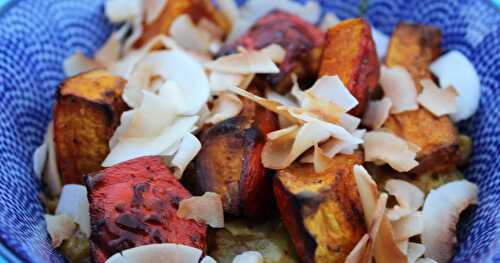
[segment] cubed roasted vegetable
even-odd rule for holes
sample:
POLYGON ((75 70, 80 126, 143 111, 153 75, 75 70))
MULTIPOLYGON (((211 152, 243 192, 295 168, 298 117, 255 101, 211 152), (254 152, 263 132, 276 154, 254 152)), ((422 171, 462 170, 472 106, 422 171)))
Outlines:
POLYGON ((101 169, 101 163, 109 152, 108 143, 120 121, 121 113, 128 108, 121 97, 126 81, 103 70, 95 70, 68 79, 63 82, 58 91, 56 104, 54 110, 54 139, 58 168, 65 184, 72 183, 82 183, 84 174, 90 173, 101 169))
POLYGON ((357 116, 362 116, 366 108, 370 92, 375 90, 380 75, 379 68, 379 64, 375 48, 374 42, 372 38, 370 25, 364 19, 348 19, 340 23, 329 29, 326 35, 326 41, 321 61, 319 72, 319 76, 332 75, 338 75, 353 96, 358 100, 359 105, 350 112, 357 116))
POLYGON ((280 73, 259 75, 257 79, 261 84, 266 85, 282 93, 289 91, 293 84, 291 77, 292 72, 297 74, 299 82, 305 86, 314 82, 319 64, 319 58, 321 54, 321 48, 323 41, 323 33, 313 25, 305 21, 299 17, 283 11, 276 10, 259 19, 252 28, 236 41, 223 47, 219 52, 217 56, 226 55, 237 52, 238 47, 243 47, 247 49, 260 49, 274 43, 279 45, 286 50, 286 55, 284 61, 279 64, 280 73))
POLYGON ((141 157, 112 166, 94 174, 85 177, 90 207, 91 224, 92 228, 90 240, 91 254, 95 262, 103 262, 112 255, 123 250, 138 246, 155 243, 173 243, 182 244, 205 250, 206 246, 206 225, 190 219, 182 219, 177 216, 178 205, 181 200, 191 197, 190 193, 178 182, 160 157, 141 157))
POLYGON ((274 191, 278 208, 284 224, 294 243, 297 254, 303 263, 327 263, 344 262, 347 256, 366 231, 361 203, 354 178, 352 166, 363 162, 362 153, 357 152, 352 155, 339 154, 330 160, 329 168, 320 174, 315 172, 312 164, 303 164, 296 162, 284 170, 280 170, 274 180, 274 191))
POLYGON ((200 19, 205 18, 213 22, 217 25, 227 34, 231 30, 231 25, 228 19, 212 5, 211 0, 169 0, 157 18, 150 24, 145 24, 143 33, 133 46, 140 47, 156 36, 162 34, 168 35, 172 22, 179 16, 185 14, 189 14, 196 24, 200 19))
MULTIPOLYGON (((228 119, 209 128, 201 135, 202 148, 196 158, 195 163, 195 188, 197 193, 202 193, 208 191, 215 192, 221 195, 225 212, 235 215, 243 215, 255 218, 263 218, 270 214, 273 205, 272 182, 272 171, 263 167, 261 160, 261 153, 268 133, 278 128, 277 118, 275 114, 259 106, 247 99, 241 98, 244 105, 242 111, 238 116, 228 119)), ((252 85, 249 90, 258 92, 252 85)))
MULTIPOLYGON (((420 164, 411 171, 418 174, 435 171, 445 170, 456 165, 460 160, 461 154, 460 154, 458 134, 456 129, 452 122, 447 116, 437 117, 422 107, 417 110, 390 115, 383 127, 412 143, 418 145, 421 149, 417 154, 417 160, 420 164)), ((420 25, 412 25, 401 23, 396 28, 391 38, 388 52, 386 58, 386 63, 388 67, 401 66, 407 69, 415 82, 417 88, 417 92, 421 92, 420 80, 433 78, 428 68, 432 61, 438 57, 441 52, 440 44, 441 42, 441 34, 439 30, 428 26, 420 25)))

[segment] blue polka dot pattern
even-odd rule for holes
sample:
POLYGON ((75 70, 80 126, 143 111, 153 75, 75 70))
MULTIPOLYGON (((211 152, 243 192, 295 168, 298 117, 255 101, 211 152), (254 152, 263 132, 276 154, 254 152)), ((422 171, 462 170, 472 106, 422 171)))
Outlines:
MULTIPOLYGON (((104 18, 102 0, 20 0, 0 17, 0 237, 0 241, 24 261, 33 262, 63 262, 62 258, 50 248, 43 218, 43 209, 38 199, 39 183, 32 174, 32 152, 42 141, 44 130, 51 117, 51 111, 55 89, 64 77, 62 66, 63 59, 77 50, 90 55, 104 42, 112 27, 104 18)), ((368 6, 364 15, 372 24, 385 33, 390 33, 399 21, 426 23, 439 27, 443 31, 444 49, 458 49, 471 59, 481 77, 482 91, 479 111, 472 119, 461 124, 462 131, 472 136, 474 141, 474 153, 466 174, 468 179, 478 184, 481 190, 479 206, 465 217, 459 232, 459 246, 454 262, 498 262, 500 258, 500 213, 495 212, 500 201, 500 161, 496 156, 500 150, 500 86, 500 13, 491 1, 463 0, 422 0, 416 1, 394 0, 367 0, 368 6)), ((340 18, 359 17, 363 0, 338 1, 330 0, 319 0, 325 11, 333 9, 340 18)))

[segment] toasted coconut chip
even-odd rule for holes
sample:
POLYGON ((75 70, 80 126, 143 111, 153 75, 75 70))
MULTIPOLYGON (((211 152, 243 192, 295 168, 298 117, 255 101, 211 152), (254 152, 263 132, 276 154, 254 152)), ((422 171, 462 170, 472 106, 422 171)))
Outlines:
POLYGON ((316 144, 315 143, 314 148, 313 161, 314 169, 316 173, 320 173, 326 170, 330 165, 330 158, 329 158, 325 155, 320 147, 316 144))
POLYGON ((389 36, 378 30, 376 28, 372 26, 371 29, 372 37, 374 41, 378 58, 381 60, 385 57, 387 51, 389 46, 389 36))
POLYGON ((439 262, 447 262, 452 258, 455 245, 457 241, 455 232, 460 213, 471 204, 477 204, 478 200, 478 186, 465 180, 461 180, 448 183, 430 192, 425 200, 422 213, 423 215, 423 223, 424 229, 421 237, 423 245, 426 247, 425 256, 433 259, 439 262))
POLYGON ((477 111, 479 105, 480 91, 480 80, 476 70, 468 58, 459 51, 455 50, 452 50, 439 58, 430 65, 431 70, 439 79, 440 87, 446 87, 453 86, 458 93, 457 102, 458 107, 455 113, 451 114, 451 118, 456 122, 469 118, 477 111))
POLYGON ((457 111, 457 106, 456 99, 458 95, 457 91, 452 87, 454 86, 449 86, 445 89, 440 89, 432 80, 428 79, 420 80, 420 84, 422 85, 423 89, 422 93, 417 97, 417 102, 436 116, 442 116, 448 114, 453 113, 457 111))
POLYGON ((408 263, 413 263, 417 261, 417 259, 424 255, 425 250, 425 246, 421 244, 412 242, 409 242, 408 245, 407 251, 408 263))
POLYGON ((217 263, 217 261, 211 257, 210 256, 206 256, 199 262, 202 263, 217 263))
MULTIPOLYGON (((394 238, 391 225, 389 221, 384 214, 380 223, 380 228, 374 242, 374 256, 377 262, 406 262, 406 257, 398 247, 397 243, 394 238)), ((353 172, 363 208, 366 223, 369 227, 375 216, 376 198, 379 194, 376 184, 362 165, 353 165, 353 172)))
POLYGON ((81 185, 73 184, 68 184, 63 187, 56 210, 56 214, 62 214, 71 217, 74 222, 79 225, 80 230, 86 237, 90 236, 91 229, 90 224, 89 203, 87 197, 87 191, 85 187, 81 185))
POLYGON ((388 198, 388 194, 382 193, 377 200, 375 208, 375 210, 373 213, 373 218, 371 218, 371 223, 368 228, 369 230, 370 240, 369 245, 367 249, 367 258, 370 259, 373 257, 374 249, 374 244, 380 230, 380 227, 384 217, 385 208, 387 203, 388 198))
POLYGON ((120 76, 126 79, 128 79, 130 74, 131 74, 136 64, 140 61, 143 56, 141 52, 138 50, 131 50, 121 59, 115 62, 108 66, 108 68, 107 68, 112 74, 120 76))
POLYGON ((268 57, 271 58, 272 61, 276 63, 281 63, 284 61, 286 54, 286 50, 281 47, 280 45, 274 43, 260 50, 260 52, 264 54, 268 57))
POLYGON ((214 94, 218 92, 229 90, 233 87, 236 86, 240 87, 244 89, 244 88, 240 86, 243 80, 245 75, 229 73, 225 73, 216 71, 214 71, 210 74, 209 79, 211 91, 214 94))
POLYGON ((391 167, 400 172, 406 172, 419 165, 415 158, 418 150, 415 146, 408 143, 404 140, 391 133, 379 131, 372 131, 366 133, 363 138, 364 140, 363 146, 365 150, 365 161, 377 162, 381 161, 390 165, 391 167))
MULTIPOLYGON (((33 154, 33 170, 35 174, 38 179, 42 179, 42 174, 47 161, 48 155, 48 148, 49 140, 52 140, 52 134, 49 134, 50 128, 51 127, 47 127, 43 142, 40 146, 36 148, 33 154)), ((52 121, 49 125, 49 126, 52 125, 52 121)))
POLYGON ((292 73, 291 77, 293 84, 291 91, 291 95, 295 97, 295 99, 300 103, 298 104, 302 105, 305 96, 304 93, 300 87, 298 82, 298 78, 296 74, 294 73, 292 73))
MULTIPOLYGON (((142 91, 143 89, 155 92, 152 88, 152 80, 157 79, 170 80, 174 82, 178 85, 178 90, 182 99, 183 105, 179 105, 179 101, 171 100, 180 106, 180 114, 191 115, 198 113, 208 100, 210 89, 208 80, 201 65, 189 55, 181 50, 176 49, 168 51, 158 51, 147 54, 137 65, 128 82, 124 90, 123 98, 128 105, 133 108, 138 107, 142 101, 142 91)), ((168 100, 173 99, 169 95, 169 90, 165 96, 168 100)))
POLYGON ((50 193, 54 196, 58 196, 60 194, 62 187, 62 183, 58 168, 57 161, 54 139, 53 126, 53 121, 48 124, 46 137, 47 141, 48 154, 43 179, 48 188, 50 193))
POLYGON ((177 17, 172 23, 170 30, 170 34, 173 39, 184 48, 191 49, 196 51, 205 52, 209 52, 212 39, 210 33, 197 27, 192 21, 190 15, 184 14, 177 17))
POLYGON ((71 218, 65 215, 53 215, 45 214, 44 216, 46 223, 47 227, 47 231, 51 238, 53 247, 56 248, 60 246, 64 240, 68 239, 72 236, 76 229, 76 225, 71 218))
POLYGON ((352 133, 354 133, 357 129, 360 123, 361 123, 361 119, 347 113, 343 113, 345 114, 342 114, 339 121, 339 125, 343 127, 348 131, 352 133))
POLYGON ((126 112, 122 116, 122 122, 115 132, 110 142, 111 151, 102 164, 105 168, 120 162, 143 156, 156 155, 160 155, 177 142, 193 129, 199 117, 195 116, 179 117, 171 104, 165 103, 165 99, 144 90, 144 102, 139 108, 126 112))
POLYGON ((200 30, 207 32, 211 35, 212 39, 216 39, 219 40, 223 38, 224 36, 224 31, 216 24, 210 20, 204 17, 200 19, 197 26, 200 30))
POLYGON ((163 243, 161 244, 150 244, 127 249, 117 253, 107 259, 106 263, 115 263, 148 262, 158 262, 179 263, 198 262, 203 252, 199 249, 179 244, 167 243, 163 243))
POLYGON ((390 99, 386 97, 382 98, 384 99, 369 102, 368 107, 363 117, 362 124, 372 129, 377 129, 381 127, 385 122, 389 115, 391 107, 392 107, 392 103, 390 99))
POLYGON ((289 140, 272 140, 265 143, 262 154, 262 162, 264 167, 272 169, 282 169, 288 166, 298 157, 308 149, 314 145, 329 138, 330 134, 323 126, 313 123, 305 123, 298 131, 296 137, 289 140))
POLYGON ((197 137, 190 133, 187 133, 183 138, 181 142, 178 146, 177 151, 170 162, 170 167, 175 167, 174 175, 177 179, 181 179, 183 173, 185 169, 188 165, 194 158, 201 149, 201 144, 197 137))
POLYGON ((365 234, 358 242, 346 258, 345 263, 365 263, 369 262, 369 259, 367 254, 366 254, 368 246, 369 236, 368 234, 365 234))
POLYGON ((105 4, 105 13, 109 20, 114 23, 128 21, 133 19, 136 17, 141 15, 143 9, 141 0, 107 0, 105 4))
POLYGON ((224 227, 224 220, 223 209, 220 195, 211 192, 207 192, 202 196, 197 196, 182 200, 179 205, 179 208, 177 212, 177 216, 181 218, 193 219, 199 222, 205 223, 214 228, 220 228, 224 227))
POLYGON ((423 230, 423 225, 422 216, 421 212, 414 212, 400 219, 392 222, 392 225, 395 238, 397 241, 401 241, 406 240, 413 236, 421 234, 423 230))
POLYGON ((382 65, 381 70, 380 83, 385 95, 392 101, 391 113, 400 113, 406 111, 414 110, 418 109, 417 99, 416 88, 411 76, 407 70, 403 68, 398 66, 390 68, 383 66, 382 65))
POLYGON ((210 115, 204 122, 214 124, 235 116, 238 115, 243 107, 243 104, 239 98, 235 95, 231 93, 225 92, 221 92, 218 96, 213 102, 213 107, 210 115))
MULTIPOLYGON (((331 158, 337 154, 339 153, 348 154, 353 154, 354 150, 358 148, 359 143, 354 143, 350 141, 345 141, 334 138, 333 138, 321 145, 321 147, 324 151, 325 155, 331 158)), ((366 131, 364 130, 358 130, 354 131, 353 136, 361 139, 366 131)))
POLYGON ((101 67, 103 67, 98 63, 86 57, 82 53, 78 52, 77 52, 72 55, 64 60, 63 65, 64 71, 67 77, 69 77, 77 75, 83 72, 84 72, 100 68, 101 67))
POLYGON ((417 259, 416 263, 439 263, 434 260, 429 258, 428 258, 419 258, 421 259, 417 259))
POLYGON ((341 117, 344 113, 344 110, 334 103, 329 102, 321 99, 315 95, 311 93, 306 92, 304 101, 302 109, 312 114, 325 121, 333 123, 339 123, 341 117))
POLYGON ((421 207, 424 201, 424 193, 416 186, 410 183, 403 180, 395 179, 389 179, 386 183, 384 187, 386 191, 390 194, 395 196, 399 204, 401 209, 406 209, 411 212, 416 211, 421 207))
POLYGON ((120 39, 120 35, 116 32, 115 32, 111 34, 111 35, 101 48, 95 53, 94 58, 100 65, 103 65, 107 67, 119 59, 120 55, 121 48, 120 39))
POLYGON ((407 255, 408 250, 409 240, 402 240, 404 241, 399 241, 397 244, 398 248, 402 251, 403 254, 407 255))
POLYGON ((247 251, 238 255, 233 259, 232 263, 263 263, 264 261, 264 259, 260 252, 256 251, 247 251))
POLYGON ((267 139, 270 140, 277 140, 286 141, 294 139, 296 137, 298 130, 299 132, 299 127, 296 125, 294 125, 289 127, 274 131, 267 134, 267 139))
POLYGON ((294 97, 291 96, 291 94, 283 95, 269 88, 266 88, 265 93, 267 99, 273 100, 280 103, 281 105, 294 107, 298 107, 298 105, 294 97))
POLYGON ((340 22, 340 20, 336 15, 336 14, 332 12, 328 12, 323 18, 321 22, 319 28, 320 26, 321 31, 326 32, 329 28, 334 26, 340 22))
POLYGON ((269 52, 263 52, 257 51, 249 50, 243 52, 220 57, 213 61, 209 62, 204 65, 207 69, 229 73, 243 74, 266 73, 279 73, 279 68, 275 65, 270 56, 269 52))
MULTIPOLYGON (((324 76, 318 79, 313 86, 309 89, 305 91, 305 94, 311 94, 322 100, 332 103, 338 106, 346 112, 352 109, 358 105, 358 102, 355 97, 353 97, 349 91, 344 85, 338 76, 324 76)), ((304 101, 303 107, 307 107, 307 95, 304 101)))
POLYGON ((167 0, 143 0, 145 19, 146 24, 151 24, 161 13, 167 2, 167 0))

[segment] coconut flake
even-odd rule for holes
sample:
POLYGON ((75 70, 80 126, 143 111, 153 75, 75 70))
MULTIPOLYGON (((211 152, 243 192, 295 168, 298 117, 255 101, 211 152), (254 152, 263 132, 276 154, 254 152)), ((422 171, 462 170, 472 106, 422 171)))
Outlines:
POLYGON ((43 178, 48 188, 51 195, 56 196, 60 194, 62 186, 61 176, 60 176, 57 163, 57 159, 54 140, 53 121, 51 121, 48 126, 47 131, 47 143, 48 153, 47 162, 45 168, 45 173, 43 178))
POLYGON ((172 38, 184 48, 190 49, 201 52, 209 52, 212 38, 209 32, 202 30, 196 26, 193 22, 191 18, 188 14, 184 14, 177 17, 172 23, 170 30, 170 34, 172 38))
POLYGON ((113 32, 111 35, 101 48, 95 53, 94 57, 95 61, 101 65, 108 67, 109 66, 113 63, 119 59, 121 46, 120 41, 120 34, 117 32, 113 32))
POLYGON ((368 255, 366 254, 368 246, 369 236, 368 234, 365 234, 358 242, 346 258, 345 263, 358 263, 369 262, 368 255))
POLYGON ((380 61, 381 60, 385 57, 385 56, 389 46, 389 42, 390 40, 389 36, 378 30, 374 27, 372 26, 371 28, 372 36, 376 49, 377 55, 380 61))
POLYGON ((424 228, 421 237, 423 245, 426 247, 425 256, 439 262, 447 262, 452 258, 455 245, 457 241, 455 230, 461 212, 471 204, 477 204, 478 200, 478 186, 465 180, 461 180, 448 183, 430 192, 425 200, 422 213, 423 215, 423 224, 424 228))
POLYGON ((423 230, 423 225, 422 216, 421 212, 414 212, 408 215, 407 215, 396 221, 393 221, 392 224, 394 234, 396 241, 401 241, 406 240, 413 236, 421 234, 423 230))
POLYGON ((114 23, 129 21, 141 15, 143 10, 142 4, 142 0, 107 0, 105 3, 105 13, 109 20, 114 23))
POLYGON ((205 223, 214 228, 220 228, 224 227, 224 220, 223 209, 220 195, 211 192, 207 192, 202 195, 204 196, 192 197, 188 198, 181 201, 177 212, 177 216, 181 218, 193 219, 199 222, 205 223))
POLYGON ((392 209, 389 210, 387 214, 390 220, 397 220, 404 216, 408 215, 413 212, 418 210, 422 205, 424 201, 424 194, 419 188, 412 184, 403 180, 395 179, 389 179, 386 183, 384 189, 390 194, 396 197, 396 199, 399 205, 395 205, 392 209))
MULTIPOLYGON (((352 109, 358 105, 358 101, 356 99, 349 91, 337 75, 333 76, 323 76, 317 80, 313 86, 309 89, 305 91, 305 94, 311 94, 322 100, 333 103, 341 108, 346 112, 352 109)), ((306 99, 304 101, 303 107, 307 107, 308 100, 306 95, 306 99)))
POLYGON ((320 147, 316 144, 314 145, 313 162, 314 169, 316 173, 320 173, 326 170, 330 165, 330 158, 329 158, 325 155, 320 147))
POLYGON ((120 263, 143 262, 157 262, 180 263, 187 263, 198 262, 203 253, 200 249, 180 244, 166 243, 160 244, 152 244, 134 247, 116 253, 111 257, 106 260, 106 263, 120 263))
POLYGON ((67 77, 71 77, 79 74, 84 72, 100 68, 102 66, 101 65, 93 60, 88 58, 80 52, 77 51, 72 55, 64 60, 63 65, 64 71, 67 77))
POLYGON ((352 133, 354 133, 357 129, 360 123, 361 123, 361 119, 347 113, 345 113, 340 116, 339 124, 338 122, 338 124, 343 127, 348 131, 352 133))
POLYGON ((321 30, 321 31, 325 32, 330 28, 336 25, 340 22, 340 20, 336 15, 336 14, 332 12, 328 12, 324 17, 321 22, 319 27, 321 30))
POLYGON ((480 93, 480 80, 476 70, 470 60, 464 55, 460 51, 452 50, 439 58, 430 65, 430 70, 439 78, 439 86, 445 88, 450 86, 454 87, 458 94, 457 101, 457 111, 450 116, 456 122, 470 118, 477 110, 479 105, 480 93))
POLYGON ((235 95, 231 93, 226 92, 218 93, 218 97, 213 101, 213 107, 210 115, 205 122, 208 123, 215 124, 222 121, 227 119, 238 115, 243 108, 243 104, 239 98, 235 95))
POLYGON ((300 87, 298 82, 298 78, 296 74, 292 72, 291 77, 293 85, 290 94, 291 92, 291 95, 295 97, 295 99, 300 103, 298 104, 302 105, 305 96, 304 93, 300 87))
POLYGON ((413 263, 417 261, 417 259, 424 255, 425 250, 425 246, 421 244, 412 242, 409 242, 408 245, 407 251, 408 263, 413 263))
POLYGON ((269 88, 266 88, 265 93, 267 99, 273 100, 280 103, 282 105, 286 106, 297 107, 298 105, 295 100, 296 99, 292 97, 291 94, 283 95, 269 88))
MULTIPOLYGON (((158 78, 174 82, 178 87, 178 92, 182 99, 183 105, 180 105, 180 114, 191 115, 198 113, 208 100, 210 89, 208 80, 201 65, 188 54, 177 49, 166 51, 156 51, 148 54, 138 63, 127 84, 124 90, 123 98, 130 107, 135 108, 141 104, 142 100, 142 91, 143 89, 155 92, 152 80, 158 78)), ((173 91, 168 91, 165 97, 170 100, 170 103, 175 103, 179 106, 179 101, 170 99, 169 93, 173 91)))
POLYGON ((418 263, 439 263, 434 260, 429 258, 420 258, 422 259, 419 259, 415 262, 418 263))
POLYGON ((392 101, 391 113, 400 113, 406 111, 414 110, 418 109, 417 97, 415 84, 410 74, 407 70, 403 68, 398 66, 389 68, 382 65, 381 70, 380 83, 385 95, 392 101))
POLYGON ((402 240, 404 241, 399 241, 397 244, 398 248, 402 251, 402 253, 406 255, 407 253, 408 248, 409 240, 402 240))
POLYGON ((456 112, 457 110, 456 98, 458 94, 456 90, 451 86, 449 86, 445 89, 440 89, 432 80, 428 79, 420 80, 420 83, 423 88, 422 93, 417 97, 417 101, 425 108, 438 117, 456 112))
POLYGON ((279 140, 284 141, 293 139, 296 136, 299 129, 300 128, 296 125, 294 125, 289 127, 274 131, 271 132, 267 134, 267 139, 270 140, 279 140))
POLYGON ((87 191, 85 187, 81 185, 73 184, 67 184, 63 187, 55 213, 58 215, 62 214, 71 217, 74 222, 79 225, 80 230, 87 238, 90 237, 91 228, 90 224, 89 203, 87 197, 87 191))
POLYGON ((272 59, 276 56, 267 51, 263 52, 250 50, 238 53, 220 57, 213 61, 209 62, 204 65, 206 68, 211 70, 229 73, 243 74, 266 73, 279 73, 279 69, 274 63, 272 59), (273 57, 269 56, 272 55, 273 57))
MULTIPOLYGON (((33 169, 35 174, 38 179, 42 179, 42 175, 44 168, 45 168, 48 156, 48 150, 49 140, 53 139, 51 134, 49 134, 49 127, 47 127, 44 137, 44 141, 43 142, 40 146, 36 148, 33 154, 33 169)), ((49 123, 49 126, 53 124, 49 123)))
POLYGON ((330 134, 323 126, 313 123, 307 123, 300 127, 295 138, 296 139, 282 140, 275 140, 267 141, 262 152, 262 162, 264 167, 272 169, 282 169, 287 167, 298 157, 308 149, 316 144, 329 138, 330 134))
POLYGON ((260 50, 259 52, 265 54, 265 56, 269 57, 273 62, 278 63, 282 63, 284 60, 286 56, 286 50, 279 45, 274 43, 260 50))
MULTIPOLYGON (((175 148, 178 149, 173 158, 170 162, 170 167, 175 167, 174 175, 177 179, 181 179, 182 175, 184 171, 188 165, 194 158, 201 149, 201 144, 197 137, 190 133, 187 133, 182 140, 178 146, 174 144, 175 148)), ((169 152, 165 152, 166 155, 170 155, 169 152)))
POLYGON ((240 84, 241 84, 243 80, 245 75, 239 74, 226 73, 215 71, 214 71, 210 74, 209 79, 210 87, 212 94, 228 90, 235 86, 245 89, 247 87, 241 87, 240 84))
POLYGON ((56 248, 60 246, 64 240, 69 239, 73 234, 75 232, 76 226, 72 219, 65 215, 53 215, 45 214, 44 216, 46 223, 47 227, 47 231, 51 237, 52 243, 52 247, 56 248))
POLYGON ((260 252, 256 251, 247 251, 238 255, 233 259, 232 263, 264 263, 264 259, 260 252))
POLYGON ((390 99, 386 97, 382 98, 384 99, 371 101, 368 103, 368 107, 363 117, 362 123, 366 126, 373 129, 377 129, 381 127, 385 122, 389 115, 391 107, 392 107, 392 103, 390 99))
POLYGON ((391 167, 400 172, 407 172, 420 164, 415 159, 418 149, 413 145, 391 133, 379 131, 372 131, 366 133, 363 138, 364 140, 363 146, 365 151, 365 161, 376 162, 380 161, 389 164, 391 167))
POLYGON ((199 262, 202 263, 217 263, 217 261, 211 257, 210 256, 206 256, 199 262))
POLYGON ((146 24, 150 24, 158 18, 162 12, 167 2, 167 0, 143 0, 144 7, 145 19, 146 24))

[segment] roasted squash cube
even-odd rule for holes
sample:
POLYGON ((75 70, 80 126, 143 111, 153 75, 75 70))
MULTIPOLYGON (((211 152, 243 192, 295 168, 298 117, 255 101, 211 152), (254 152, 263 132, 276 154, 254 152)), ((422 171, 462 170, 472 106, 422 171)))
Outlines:
POLYGON ((305 21, 299 17, 283 11, 275 10, 258 20, 252 28, 236 41, 223 47, 216 56, 228 55, 237 52, 238 47, 243 47, 247 49, 254 50, 260 49, 274 43, 279 45, 286 50, 286 55, 284 61, 279 65, 280 73, 274 74, 266 74, 258 75, 256 79, 262 85, 266 85, 281 93, 289 91, 293 84, 291 77, 292 72, 297 74, 299 82, 305 86, 314 82, 319 64, 319 58, 321 54, 321 48, 323 41, 323 33, 313 25, 305 21))
POLYGON ((278 208, 284 224, 294 243, 297 254, 302 262, 313 263, 327 263, 344 262, 347 256, 366 231, 361 203, 352 170, 353 165, 363 163, 362 152, 357 152, 352 155, 339 154, 332 158, 328 169, 320 173, 315 172, 312 164, 303 164, 296 162, 287 168, 279 171, 274 180, 274 191, 278 208))
POLYGON ((353 96, 358 100, 359 104, 356 108, 351 111, 352 115, 362 116, 366 108, 370 92, 374 91, 378 82, 380 73, 378 60, 373 39, 372 38, 370 25, 364 19, 348 19, 340 23, 329 29, 326 35, 326 41, 321 61, 319 72, 319 76, 332 75, 338 75, 353 96))
MULTIPOLYGON (((272 171, 263 167, 261 160, 261 153, 268 133, 278 128, 277 118, 275 114, 247 99, 241 98, 244 104, 242 111, 238 116, 228 119, 209 128, 201 135, 202 148, 195 160, 195 177, 192 181, 196 184, 194 192, 203 193, 207 191, 215 192, 221 195, 225 212, 234 215, 243 215, 254 218, 264 218, 272 212, 273 201, 272 186, 272 171)), ((251 86, 249 90, 257 91, 251 86)))
POLYGON ((119 123, 121 114, 127 107, 121 97, 123 88, 126 81, 103 70, 95 70, 68 79, 63 82, 58 91, 56 104, 54 110, 54 138, 58 167, 64 183, 82 183, 84 174, 90 173, 101 169, 101 164, 109 152, 108 142, 119 123))
MULTIPOLYGON (((453 123, 447 116, 437 117, 422 107, 417 110, 390 115, 383 127, 412 143, 418 145, 421 149, 417 154, 418 166, 411 171, 414 173, 422 173, 445 170, 456 165, 460 160, 461 154, 460 154, 458 133, 453 123)), ((401 66, 407 69, 415 82, 417 88, 417 92, 421 92, 420 80, 433 78, 428 68, 432 61, 438 57, 441 52, 440 44, 441 40, 441 35, 439 30, 428 26, 418 25, 412 25, 401 23, 396 28, 391 38, 389 48, 386 59, 386 64, 390 67, 397 66, 401 66)))
POLYGON ((156 36, 162 34, 168 35, 172 22, 179 16, 185 14, 189 14, 192 19, 197 23, 202 17, 210 20, 220 27, 226 34, 230 31, 231 27, 229 20, 213 6, 211 0, 169 0, 161 12, 161 14, 150 24, 144 25, 144 30, 142 36, 138 39, 134 45, 136 48, 140 47, 156 36))
POLYGON ((181 200, 191 197, 190 193, 177 181, 169 169, 164 163, 161 157, 142 157, 118 164, 91 175, 84 177, 88 192, 92 230, 90 240, 91 255, 95 262, 103 262, 114 254, 129 248, 155 243, 176 243, 194 247, 202 250, 206 250, 206 225, 190 219, 182 219, 177 216, 178 205, 181 200))

